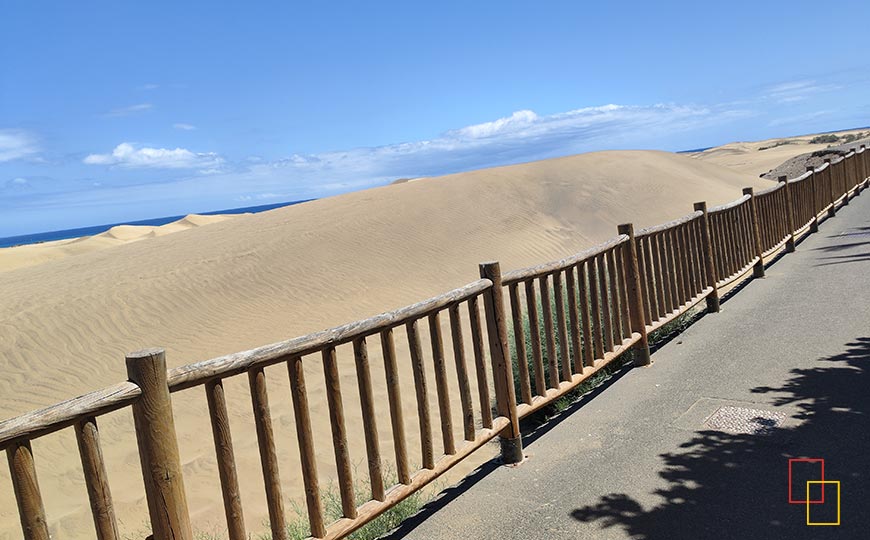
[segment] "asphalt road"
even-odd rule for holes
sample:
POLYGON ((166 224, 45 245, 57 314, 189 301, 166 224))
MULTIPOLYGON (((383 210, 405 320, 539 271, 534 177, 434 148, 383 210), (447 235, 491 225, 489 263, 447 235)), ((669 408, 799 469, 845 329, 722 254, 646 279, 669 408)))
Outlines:
MULTIPOLYGON (((870 195, 867 191, 820 225, 820 230, 767 269, 767 278, 754 280, 723 304, 721 313, 705 316, 653 355, 654 365, 625 371, 601 391, 587 397, 525 441, 528 460, 513 469, 489 463, 459 485, 449 489, 389 537, 393 539, 642 539, 649 540, 870 538, 870 195), (839 481, 841 526, 807 526, 807 504, 788 504, 789 458, 824 458, 824 480, 839 481), (736 433, 735 428, 749 429, 753 433, 736 433)), ((811 521, 836 520, 836 484, 826 484, 824 494, 814 485, 810 505, 811 521)), ((794 463, 792 499, 804 500, 807 481, 820 477, 819 462, 794 463)))

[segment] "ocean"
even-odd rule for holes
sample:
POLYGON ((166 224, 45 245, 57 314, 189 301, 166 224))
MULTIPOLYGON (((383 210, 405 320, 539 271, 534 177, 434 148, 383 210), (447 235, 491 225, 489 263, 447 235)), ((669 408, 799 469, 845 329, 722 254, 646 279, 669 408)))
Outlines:
MULTIPOLYGON (((186 215, 178 215, 137 221, 107 224, 80 228, 45 232, 0 238, 0 248, 69 239, 100 234, 118 225, 134 225, 157 226, 164 225, 182 219, 186 215)), ((311 199, 222 210, 197 213, 203 215, 257 213, 310 201, 311 199)))

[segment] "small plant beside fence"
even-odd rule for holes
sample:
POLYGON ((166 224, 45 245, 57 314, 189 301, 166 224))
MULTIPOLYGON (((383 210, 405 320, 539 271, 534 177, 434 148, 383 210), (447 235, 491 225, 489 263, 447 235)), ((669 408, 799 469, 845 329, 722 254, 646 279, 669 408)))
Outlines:
POLYGON ((636 365, 650 364, 648 334, 670 323, 704 300, 709 313, 719 311, 719 291, 751 275, 763 277, 765 263, 781 251, 794 251, 796 239, 817 230, 819 219, 832 215, 868 184, 868 154, 864 146, 835 161, 757 193, 748 187, 737 201, 711 209, 699 202, 692 213, 668 223, 637 231, 623 224, 614 239, 565 259, 502 274, 498 262, 480 264, 480 280, 419 303, 354 323, 254 349, 168 370, 162 349, 141 350, 126 356, 129 381, 0 423, 0 448, 6 451, 24 539, 48 540, 49 532, 30 441, 69 427, 75 432, 97 539, 120 539, 102 452, 97 418, 115 410, 130 408, 134 419, 142 475, 154 539, 193 539, 172 410, 171 394, 203 387, 208 405, 229 539, 247 539, 223 380, 246 375, 249 384, 272 539, 287 539, 288 533, 264 367, 285 364, 293 406, 310 536, 317 538, 343 538, 407 498, 497 436, 505 464, 523 460, 519 420, 562 397, 631 349, 636 365), (342 517, 330 523, 322 505, 321 480, 317 470, 304 363, 320 364, 327 402, 342 517), (361 503, 349 455, 345 410, 336 352, 339 347, 352 349, 362 419, 369 490, 361 503), (401 329, 410 357, 421 455, 409 457, 401 399, 396 350, 395 329, 401 329), (379 342, 390 417, 377 417, 368 347, 373 339, 379 342), (396 474, 385 474, 377 422, 389 421, 396 474), (452 421, 455 396, 461 411, 462 439, 456 441, 452 421), (439 423, 434 426, 428 395, 434 381, 439 423), (423 349, 429 348, 435 380, 429 380, 423 349), (442 323, 446 318, 452 351, 445 351, 442 323), (441 453, 436 456, 434 431, 439 431, 441 453), (428 330, 428 346, 421 337, 421 326, 428 330), (465 343, 470 340, 472 355, 467 357, 465 343))

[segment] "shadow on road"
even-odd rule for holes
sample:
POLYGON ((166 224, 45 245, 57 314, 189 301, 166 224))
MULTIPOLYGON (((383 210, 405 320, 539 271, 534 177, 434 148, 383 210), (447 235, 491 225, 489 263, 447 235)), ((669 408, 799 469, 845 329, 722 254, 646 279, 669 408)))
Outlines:
MULTIPOLYGON (((818 360, 815 367, 792 370, 789 380, 778 388, 763 387, 754 389, 754 393, 774 395, 774 404, 796 407, 800 424, 789 428, 778 428, 773 435, 735 435, 713 430, 698 432, 676 452, 660 455, 664 466, 658 473, 669 485, 655 492, 662 502, 647 508, 627 494, 613 493, 603 496, 597 503, 573 510, 574 519, 604 528, 621 527, 632 539, 653 540, 745 539, 762 538, 870 538, 870 514, 867 510, 870 491, 870 337, 861 337, 846 345, 842 353, 818 360), (826 479, 841 481, 842 526, 812 527, 806 525, 806 505, 787 504, 788 459, 795 457, 824 457, 826 479)), ((827 505, 813 508, 821 512, 833 510, 827 505)))
POLYGON ((870 251, 867 250, 870 248, 870 241, 863 241, 859 242, 853 242, 836 244, 815 248, 812 250, 832 255, 820 256, 817 260, 824 261, 817 264, 814 266, 827 266, 837 264, 866 261, 870 261, 870 251), (841 252, 845 250, 853 250, 860 248, 865 248, 859 251, 847 254, 837 255, 832 254, 841 252))

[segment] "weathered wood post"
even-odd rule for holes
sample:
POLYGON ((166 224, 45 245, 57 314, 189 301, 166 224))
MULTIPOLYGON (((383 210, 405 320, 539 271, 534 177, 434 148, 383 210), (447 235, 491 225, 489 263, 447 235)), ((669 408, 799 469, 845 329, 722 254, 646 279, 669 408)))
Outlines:
POLYGON ((716 313, 720 311, 720 303, 717 285, 718 280, 714 258, 710 229, 709 218, 706 201, 694 203, 694 210, 702 212, 701 223, 702 256, 707 280, 706 285, 712 288, 712 292, 706 297, 707 309, 708 313, 716 313))
POLYGON ((809 180, 811 188, 811 201, 812 218, 809 231, 812 233, 818 232, 818 195, 817 176, 815 172, 815 168, 811 166, 807 166, 806 169, 810 174, 809 180))
POLYGON ((223 384, 221 379, 215 379, 206 383, 205 388, 212 430, 227 525, 227 535, 230 540, 245 540, 247 536, 245 531, 244 520, 233 445, 223 384))
POLYGON ((851 164, 850 175, 851 173, 851 178, 850 183, 855 189, 853 197, 858 195, 860 191, 860 185, 861 181, 860 172, 860 159, 857 148, 850 148, 853 154, 850 160, 851 164))
POLYGON ((516 403, 511 360, 508 346, 503 295, 503 288, 499 262, 486 262, 479 265, 480 277, 492 281, 492 287, 484 293, 484 308, 486 317, 496 399, 496 407, 499 415, 508 418, 509 424, 500 435, 501 460, 505 464, 514 464, 523 461, 524 457, 516 403))
POLYGON ((859 148, 860 152, 856 154, 856 166, 857 176, 856 180, 857 186, 856 193, 860 193, 863 189, 863 183, 866 178, 865 159, 865 145, 861 145, 859 148))
POLYGON ((637 347, 637 354, 634 358, 634 365, 639 366, 647 366, 651 364, 651 359, 645 322, 644 303, 642 295, 641 282, 636 243, 634 234, 633 223, 618 225, 618 234, 628 235, 628 257, 625 261, 625 279, 628 290, 628 297, 631 331, 639 333, 640 337, 637 347))
POLYGON ((29 440, 15 442, 6 449, 8 461, 24 539, 29 540, 50 540, 42 499, 37 479, 31 446, 29 440))
MULTIPOLYGON (((326 529, 324 525, 313 439, 302 356, 292 356, 287 362, 301 468, 310 532, 313 537, 322 539, 326 534, 326 529)), ((263 474, 266 484, 266 497, 273 540, 288 540, 289 536, 286 525, 277 456, 263 368, 249 371, 249 379, 252 392, 263 474)))
POLYGON ((843 155, 837 165, 838 175, 839 181, 842 185, 843 189, 843 206, 848 205, 849 201, 849 192, 847 174, 848 163, 849 159, 843 155))
MULTIPOLYGON (((275 444, 264 369, 263 367, 254 367, 248 371, 248 377, 254 421, 256 432, 270 526, 273 540, 287 540, 287 534, 277 455, 275 444)), ((294 382, 291 368, 291 394, 294 400, 294 414, 297 408, 295 397, 298 387, 294 382)), ((307 496, 309 486, 306 481, 306 473, 310 470, 306 462, 302 461, 303 480, 307 496)), ((311 519, 312 536, 318 536, 315 531, 316 521, 311 519)), ((305 447, 301 441, 299 446, 301 455, 305 447)), ((293 366, 295 358, 288 361, 288 366, 293 366)), ((296 417, 297 427, 302 425, 297 415, 296 417)), ((304 428, 297 428, 297 437, 304 428)))
POLYGON ((848 205, 850 199, 849 195, 850 187, 850 171, 852 158, 851 160, 848 154, 842 158, 840 162, 840 173, 844 189, 843 204, 848 205))
POLYGON ((75 425, 76 437, 82 464, 84 477, 95 527, 97 540, 119 540, 120 536, 117 529, 115 515, 106 471, 99 439, 99 433, 95 416, 79 420, 75 425))
POLYGON ((833 218, 836 214, 835 202, 836 198, 834 194, 833 167, 830 159, 827 158, 823 160, 827 164, 826 171, 826 175, 829 199, 830 206, 828 210, 828 216, 833 218))
POLYGON ((759 213, 758 215, 757 202, 752 187, 747 187, 742 190, 743 195, 750 195, 750 217, 751 221, 750 226, 753 237, 753 241, 755 254, 758 260, 753 267, 753 276, 756 278, 763 278, 765 274, 763 255, 763 248, 761 239, 759 213))
POLYGON ((866 145, 862 144, 860 148, 861 148, 861 155, 860 166, 859 168, 861 172, 860 177, 860 184, 862 185, 862 189, 864 188, 864 184, 868 176, 867 150, 866 145))
POLYGON ((785 176, 781 176, 777 178, 779 182, 784 184, 786 202, 787 224, 789 233, 785 248, 785 253, 795 252, 795 238, 794 234, 795 228, 794 211, 790 189, 787 177, 785 176))
POLYGON ((126 358, 127 373, 130 380, 141 388, 142 394, 132 407, 140 460, 151 524, 155 540, 193 540, 184 486, 167 377, 164 349, 150 348, 128 354, 126 358))

